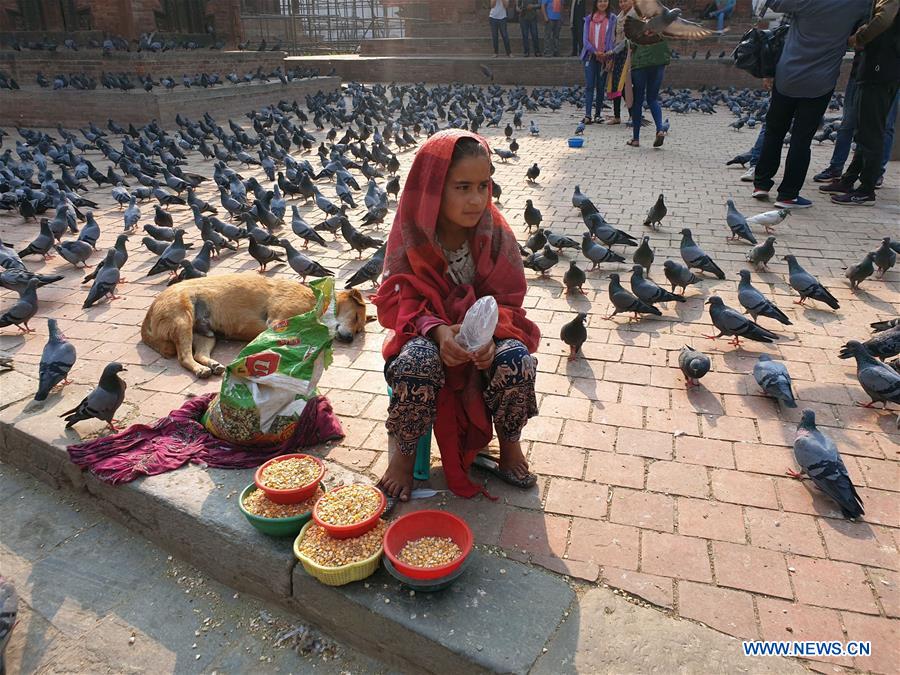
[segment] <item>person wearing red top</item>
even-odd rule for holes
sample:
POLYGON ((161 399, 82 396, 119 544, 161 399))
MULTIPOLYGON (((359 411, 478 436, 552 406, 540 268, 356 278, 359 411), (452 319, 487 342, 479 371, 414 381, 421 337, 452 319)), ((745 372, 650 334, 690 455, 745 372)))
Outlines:
POLYGON ((386 380, 392 391, 386 423, 390 462, 378 485, 388 497, 407 501, 411 491, 417 441, 433 425, 449 489, 459 496, 470 497, 485 491, 467 477, 470 464, 482 465, 483 458, 476 455, 488 445, 496 428, 500 449, 500 459, 489 468, 508 483, 525 488, 536 484, 518 440, 528 419, 537 414, 535 382, 540 331, 523 310, 526 283, 521 256, 513 233, 491 200, 491 167, 489 146, 481 136, 456 129, 438 132, 420 147, 411 168, 388 239, 383 281, 374 300, 380 324, 390 330, 383 346, 386 380), (477 351, 467 352, 455 339, 466 312, 478 298, 491 295, 498 303, 498 320, 492 341, 477 351))

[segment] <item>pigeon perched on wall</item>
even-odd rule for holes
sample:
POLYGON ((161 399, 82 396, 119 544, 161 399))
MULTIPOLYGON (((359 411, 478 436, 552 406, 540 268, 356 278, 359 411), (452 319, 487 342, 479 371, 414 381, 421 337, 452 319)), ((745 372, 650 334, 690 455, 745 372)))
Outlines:
POLYGON ((787 261, 789 266, 789 285, 800 294, 800 300, 794 303, 803 305, 808 297, 822 302, 835 310, 839 309, 839 304, 836 298, 812 275, 800 266, 794 255, 787 255, 782 258, 787 261))
POLYGON ((854 519, 864 515, 863 503, 852 482, 843 461, 833 440, 816 427, 814 410, 803 410, 793 447, 794 456, 801 469, 800 473, 789 471, 790 475, 798 479, 807 474, 817 487, 837 503, 845 517, 854 519))
POLYGON ((687 345, 685 345, 679 354, 678 360, 679 368, 684 375, 686 380, 686 387, 699 386, 699 379, 706 375, 709 371, 711 367, 711 361, 709 357, 687 345))
POLYGON ((878 402, 883 402, 885 409, 888 402, 900 404, 900 375, 892 368, 880 362, 858 341, 852 340, 845 345, 841 353, 840 358, 855 357, 857 366, 857 378, 864 391, 872 400, 863 407, 871 407, 878 402))
POLYGON ((781 362, 773 360, 768 354, 761 354, 754 366, 753 373, 754 378, 764 393, 791 408, 796 408, 797 404, 792 388, 792 381, 786 366, 781 362))
POLYGON ((64 334, 59 330, 57 319, 49 318, 48 323, 49 339, 43 350, 39 364, 39 385, 34 400, 40 402, 46 400, 53 387, 60 383, 68 384, 67 376, 76 361, 76 348, 66 340, 64 334))
POLYGON ((114 415, 123 402, 127 385, 118 374, 126 370, 120 363, 111 362, 104 368, 97 387, 92 391, 74 408, 59 415, 66 419, 66 429, 81 421, 94 418, 104 421, 111 430, 118 431, 114 415))
POLYGON ((582 312, 577 314, 571 321, 563 325, 560 332, 560 338, 570 349, 568 360, 572 361, 587 339, 587 330, 585 324, 587 314, 582 312))

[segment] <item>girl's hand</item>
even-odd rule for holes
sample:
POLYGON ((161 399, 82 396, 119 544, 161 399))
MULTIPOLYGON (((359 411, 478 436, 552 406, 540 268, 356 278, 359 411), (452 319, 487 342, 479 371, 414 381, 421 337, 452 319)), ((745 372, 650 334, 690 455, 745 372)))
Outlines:
POLYGON ((478 370, 485 370, 490 367, 493 362, 496 352, 496 347, 494 341, 490 340, 485 346, 476 351, 468 354, 478 370))
POLYGON ((444 364, 449 367, 453 367, 470 362, 470 354, 460 345, 456 342, 455 338, 460 329, 460 324, 456 324, 451 326, 443 325, 436 327, 431 333, 433 339, 439 347, 441 359, 444 364))

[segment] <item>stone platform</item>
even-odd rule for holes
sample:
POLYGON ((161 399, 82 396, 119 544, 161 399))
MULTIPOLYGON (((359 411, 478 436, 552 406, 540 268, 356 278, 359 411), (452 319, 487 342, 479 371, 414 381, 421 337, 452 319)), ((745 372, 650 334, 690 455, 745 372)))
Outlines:
POLYGON ((295 80, 282 84, 276 80, 266 83, 257 82, 236 85, 226 84, 205 89, 195 87, 188 90, 180 86, 170 91, 157 86, 150 93, 138 88, 127 92, 115 90, 99 89, 87 91, 65 89, 56 91, 34 87, 14 91, 0 90, 0 125, 55 126, 59 124, 66 126, 82 125, 92 121, 99 124, 110 118, 121 124, 142 124, 155 119, 166 125, 173 124, 177 114, 197 118, 207 111, 219 118, 238 117, 249 111, 283 100, 302 100, 309 94, 337 89, 341 83, 337 77, 317 77, 295 80))

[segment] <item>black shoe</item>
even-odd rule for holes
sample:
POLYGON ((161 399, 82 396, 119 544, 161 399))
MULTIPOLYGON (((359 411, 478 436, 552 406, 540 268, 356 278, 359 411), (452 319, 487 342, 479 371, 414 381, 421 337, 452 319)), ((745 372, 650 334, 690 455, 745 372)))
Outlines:
POLYGON ((823 183, 829 183, 835 181, 841 177, 842 172, 834 169, 830 166, 813 177, 814 182, 823 183))
POLYGON ((819 187, 819 190, 826 193, 841 194, 850 193, 853 189, 853 183, 839 179, 819 187))
POLYGON ((878 177, 875 184, 875 189, 881 189, 881 188, 883 184, 883 175, 878 177))
POLYGON ((842 194, 833 194, 831 198, 832 203, 844 205, 870 205, 875 203, 876 199, 874 193, 867 193, 859 190, 855 190, 850 192, 842 194))

